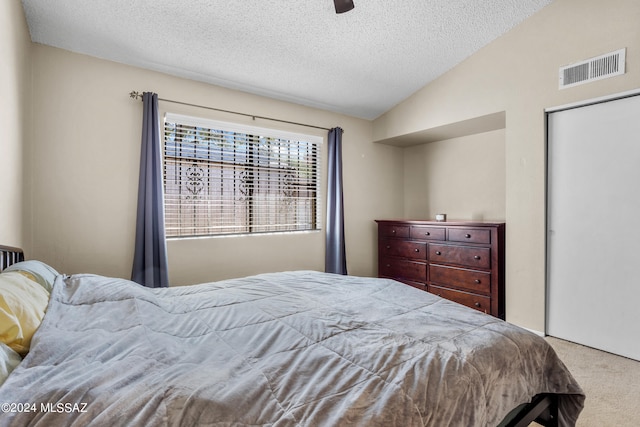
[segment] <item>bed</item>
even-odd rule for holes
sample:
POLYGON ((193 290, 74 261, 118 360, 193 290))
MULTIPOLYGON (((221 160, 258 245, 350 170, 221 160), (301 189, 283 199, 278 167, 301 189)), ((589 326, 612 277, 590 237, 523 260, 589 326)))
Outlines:
POLYGON ((126 280, 88 274, 65 276, 42 263, 22 261, 22 255, 13 255, 0 279, 21 280, 17 273, 43 288, 48 294, 46 309, 25 353, 13 365, 0 388, 0 426, 28 425, 57 426, 119 425, 170 426, 525 426, 535 420, 544 425, 573 426, 583 406, 585 394, 543 338, 493 317, 387 279, 353 277, 306 271, 272 273, 191 286, 149 289, 126 280))

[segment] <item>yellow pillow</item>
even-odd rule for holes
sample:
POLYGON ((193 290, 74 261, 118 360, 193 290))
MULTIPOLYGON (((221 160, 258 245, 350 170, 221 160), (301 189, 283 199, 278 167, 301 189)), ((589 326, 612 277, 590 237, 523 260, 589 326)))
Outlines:
POLYGON ((43 287, 18 272, 10 272, 0 273, 0 341, 21 355, 25 355, 29 350, 31 339, 41 322, 47 307, 49 295, 43 287))
POLYGON ((33 273, 25 271, 18 271, 20 274, 35 282, 38 282, 38 280, 34 275, 33 273))
POLYGON ((55 279, 59 274, 55 269, 42 261, 34 260, 26 260, 13 264, 5 269, 4 272, 15 271, 19 271, 24 275, 40 284, 49 292, 51 292, 55 279))

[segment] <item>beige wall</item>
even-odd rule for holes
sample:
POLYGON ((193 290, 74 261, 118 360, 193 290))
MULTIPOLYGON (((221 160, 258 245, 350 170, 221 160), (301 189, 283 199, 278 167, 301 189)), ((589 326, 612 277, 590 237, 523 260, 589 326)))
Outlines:
POLYGON ((497 221, 505 221, 505 130, 498 130, 463 137, 453 138, 405 148, 404 191, 406 195, 404 214, 406 218, 433 219, 437 213, 445 213, 449 219, 497 221))
MULTIPOLYGON (((34 182, 29 190, 32 195, 30 233, 32 244, 29 253, 67 273, 88 272, 125 277, 130 277, 135 222, 142 104, 128 97, 131 90, 156 92, 162 98, 305 123, 330 128, 338 125, 344 129, 343 143, 347 254, 349 273, 361 275, 375 275, 376 244, 374 218, 396 216, 402 212, 402 149, 372 143, 372 123, 368 121, 268 99, 35 44, 33 54, 34 123, 33 132, 34 150, 28 166, 34 182)), ((170 279, 173 284, 185 284, 269 271, 296 269, 324 269, 324 231, 298 234, 175 240, 168 241, 170 279)), ((244 121, 242 117, 160 102, 160 109, 222 120, 244 121)), ((326 132, 297 127, 296 131, 326 136, 326 132)), ((255 125, 283 127, 275 123, 256 120, 255 125)))
POLYGON ((27 128, 29 100, 30 54, 31 44, 21 4, 18 0, 0 1, 0 127, 1 131, 0 144, 0 170, 2 192, 0 206, 0 244, 23 247, 24 243, 24 229, 23 208, 24 154, 27 147, 27 128))
MULTIPOLYGON (((507 224, 507 241, 506 308, 508 321, 542 332, 545 326, 545 134, 544 109, 551 107, 630 90, 640 87, 640 3, 636 0, 557 0, 516 28, 465 61, 374 122, 374 140, 381 140, 502 111, 506 111, 505 148, 506 176, 505 217, 507 224), (558 67, 627 47, 627 74, 564 90, 558 90, 558 67)), ((451 201, 461 195, 455 184, 443 177, 429 179, 426 189, 406 186, 405 200, 424 198, 425 193, 449 191, 451 201)), ((473 179, 463 166, 454 171, 473 179)), ((427 205, 418 209, 431 214, 427 205)), ((423 157, 425 167, 430 165, 430 159, 423 157)))

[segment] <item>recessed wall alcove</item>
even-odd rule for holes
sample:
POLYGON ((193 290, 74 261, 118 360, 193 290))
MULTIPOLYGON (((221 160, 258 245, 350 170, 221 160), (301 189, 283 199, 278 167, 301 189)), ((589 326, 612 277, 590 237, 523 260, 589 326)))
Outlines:
POLYGON ((504 221, 506 217, 506 163, 505 142, 506 114, 502 111, 377 141, 377 143, 403 147, 403 198, 404 202, 403 211, 405 219, 435 219, 436 213, 446 213, 448 218, 457 220, 490 221, 504 221))

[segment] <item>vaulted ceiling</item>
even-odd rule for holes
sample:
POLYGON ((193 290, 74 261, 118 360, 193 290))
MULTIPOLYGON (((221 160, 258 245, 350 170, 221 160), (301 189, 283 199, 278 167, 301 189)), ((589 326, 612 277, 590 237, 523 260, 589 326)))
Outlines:
POLYGON ((22 0, 32 41, 84 54, 269 97, 368 119, 374 119, 553 1, 551 0, 354 0, 355 8, 347 13, 336 14, 332 0, 90 0, 22 0))

